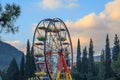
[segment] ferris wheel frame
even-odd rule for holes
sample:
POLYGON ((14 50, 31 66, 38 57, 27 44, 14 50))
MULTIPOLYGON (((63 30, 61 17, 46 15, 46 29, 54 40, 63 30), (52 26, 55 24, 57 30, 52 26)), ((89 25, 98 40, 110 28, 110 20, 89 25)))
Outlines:
MULTIPOLYGON (((49 23, 47 26, 46 30, 45 31, 45 39, 47 37, 47 33, 50 31, 48 31, 51 24, 57 29, 56 25, 52 22, 57 22, 57 21, 63 24, 65 26, 63 26, 65 29, 67 33, 70 44, 70 46, 72 57, 71 55, 72 59, 71 62, 72 60, 71 65, 71 69, 73 66, 73 48, 71 39, 69 31, 67 27, 63 21, 61 19, 57 18, 52 18, 54 19, 46 18, 48 19, 44 19, 42 20, 38 23, 36 29, 35 27, 35 31, 33 37, 33 45, 32 43, 33 47, 34 50, 34 48, 35 38, 37 30, 40 24, 45 21, 48 21, 49 23)), ((47 72, 49 76, 50 80, 52 80, 52 78, 49 71, 47 61, 46 57, 47 59, 46 50, 46 45, 45 47, 46 43, 46 39, 44 42, 44 50, 43 48, 44 54, 45 63, 47 71, 47 72)), ((62 44, 60 40, 60 45, 62 48, 62 44)), ((59 32, 58 35, 59 36, 60 36, 59 32)), ((70 72, 71 72, 71 71, 70 70, 70 72)))

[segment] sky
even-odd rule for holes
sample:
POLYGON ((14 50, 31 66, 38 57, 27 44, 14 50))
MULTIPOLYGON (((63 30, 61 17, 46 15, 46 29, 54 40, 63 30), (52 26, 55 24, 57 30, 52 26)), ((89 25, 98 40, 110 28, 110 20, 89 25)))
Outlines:
POLYGON ((14 3, 21 6, 21 14, 20 16, 15 23, 18 27, 19 25, 19 32, 15 34, 7 34, 3 33, 1 34, 2 38, 2 40, 6 42, 11 44, 16 47, 22 51, 26 52, 26 45, 28 38, 32 44, 33 34, 34 30, 36 26, 42 19, 49 18, 59 18, 63 20, 66 24, 69 30, 71 37, 73 45, 74 51, 75 56, 76 54, 76 50, 78 37, 80 39, 81 47, 81 51, 86 45, 88 50, 89 46, 90 38, 92 38, 94 44, 94 48, 95 54, 93 55, 97 55, 100 54, 101 50, 105 48, 105 43, 106 35, 109 34, 110 42, 110 47, 112 47, 114 42, 114 35, 117 34, 120 36, 120 0, 0 0, 0 4, 1 2, 2 6, 5 6, 6 3, 10 3, 10 4, 14 3))

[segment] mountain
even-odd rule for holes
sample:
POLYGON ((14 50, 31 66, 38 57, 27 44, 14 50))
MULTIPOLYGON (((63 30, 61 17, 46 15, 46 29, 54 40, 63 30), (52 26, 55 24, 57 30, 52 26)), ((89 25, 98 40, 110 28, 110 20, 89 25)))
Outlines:
POLYGON ((12 60, 14 56, 18 64, 20 63, 23 52, 20 51, 11 45, 7 43, 3 42, 0 41, 0 69, 7 69, 7 68, 12 60))

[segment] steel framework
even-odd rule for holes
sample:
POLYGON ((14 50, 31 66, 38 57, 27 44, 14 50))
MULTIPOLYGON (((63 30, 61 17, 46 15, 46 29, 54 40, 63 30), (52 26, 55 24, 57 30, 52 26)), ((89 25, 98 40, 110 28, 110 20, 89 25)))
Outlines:
POLYGON ((72 80, 71 74, 71 70, 73 65, 73 51, 71 38, 68 29, 65 24, 61 19, 57 18, 52 19, 48 18, 47 19, 43 19, 43 20, 39 22, 35 30, 33 38, 33 41, 34 55, 36 67, 36 72, 35 74, 38 80, 44 80, 42 79, 51 80, 72 80))

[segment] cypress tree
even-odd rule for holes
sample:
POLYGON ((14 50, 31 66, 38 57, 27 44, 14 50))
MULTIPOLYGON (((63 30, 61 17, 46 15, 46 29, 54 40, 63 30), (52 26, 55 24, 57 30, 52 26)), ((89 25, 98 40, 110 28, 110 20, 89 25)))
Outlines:
POLYGON ((116 61, 119 53, 120 52, 119 41, 117 34, 115 34, 114 44, 113 51, 113 56, 112 58, 115 62, 116 61))
POLYGON ((6 76, 7 76, 7 80, 19 80, 19 69, 15 58, 14 57, 10 64, 8 68, 6 76))
POLYGON ((108 33, 106 39, 105 54, 106 52, 105 59, 105 79, 107 79, 113 76, 112 72, 111 63, 111 56, 110 47, 108 33))
POLYGON ((87 55, 87 51, 86 46, 83 50, 83 51, 82 64, 82 70, 83 74, 87 74, 88 72, 88 62, 87 55))
POLYGON ((31 59, 31 64, 30 68, 31 72, 31 77, 34 77, 35 75, 36 66, 35 63, 34 55, 33 51, 34 53, 33 49, 33 45, 31 48, 31 57, 30 61, 31 59))
POLYGON ((105 53, 103 49, 100 56, 100 62, 103 62, 104 64, 105 58, 105 53))
POLYGON ((94 59, 93 54, 94 56, 94 52, 93 48, 94 48, 92 39, 90 39, 89 52, 89 65, 88 69, 89 73, 91 73, 94 77, 96 75, 95 72, 95 68, 94 59))
POLYGON ((100 58, 99 69, 98 78, 101 80, 105 80, 105 64, 104 66, 105 60, 105 51, 103 49, 101 52, 100 58))
POLYGON ((20 68, 20 75, 19 80, 25 80, 25 77, 24 79, 25 75, 25 67, 24 58, 24 54, 23 54, 21 59, 20 68))
POLYGON ((25 78, 26 80, 30 77, 31 73, 30 68, 31 64, 30 63, 31 59, 30 61, 31 57, 30 50, 30 44, 28 39, 27 44, 27 46, 26 57, 25 70, 25 78))
POLYGON ((79 72, 81 72, 81 49, 80 44, 80 40, 78 39, 77 52, 77 63, 76 64, 78 73, 79 72))

